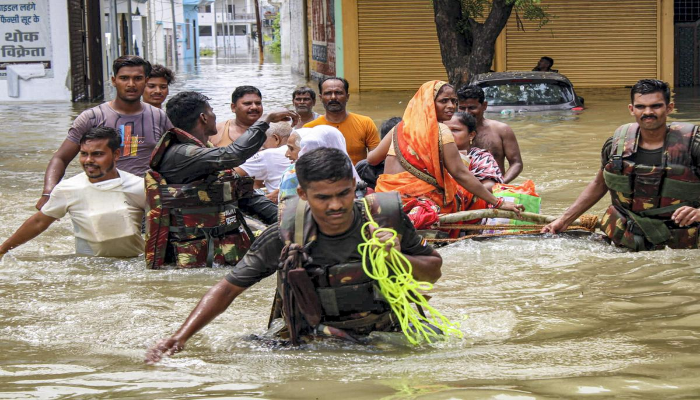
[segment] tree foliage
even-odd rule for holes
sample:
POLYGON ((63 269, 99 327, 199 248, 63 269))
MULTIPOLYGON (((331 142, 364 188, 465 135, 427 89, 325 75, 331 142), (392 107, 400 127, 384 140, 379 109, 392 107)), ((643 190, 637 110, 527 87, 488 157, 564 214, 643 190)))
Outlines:
POLYGON ((281 53, 281 42, 280 15, 279 13, 273 18, 272 29, 272 42, 269 48, 272 53, 277 54, 281 53))
MULTIPOLYGON (((521 18, 528 20, 538 22, 538 28, 540 28, 549 22, 552 17, 547 11, 547 7, 540 4, 540 0, 505 0, 506 6, 511 6, 516 15, 519 29, 524 29, 521 18)), ((485 18, 484 12, 491 9, 492 0, 459 0, 461 4, 462 13, 460 21, 460 27, 462 31, 469 30, 472 24, 477 24, 476 20, 485 18)))

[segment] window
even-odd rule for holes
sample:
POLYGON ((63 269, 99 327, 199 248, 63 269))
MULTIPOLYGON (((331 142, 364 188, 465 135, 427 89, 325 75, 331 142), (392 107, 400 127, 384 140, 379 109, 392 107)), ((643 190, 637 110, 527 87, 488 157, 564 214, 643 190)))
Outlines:
POLYGON ((212 36, 212 26, 206 25, 200 25, 199 28, 199 35, 202 36, 212 36))
POLYGON ((515 81, 504 83, 488 83, 480 84, 485 93, 485 97, 489 105, 499 106, 502 105, 551 105, 567 103, 573 100, 572 89, 566 84, 561 82, 515 81))
POLYGON ((211 13, 211 5, 206 5, 204 6, 199 6, 198 8, 198 12, 201 13, 211 13))
POLYGON ((675 22, 693 22, 697 21, 700 17, 700 3, 696 0, 674 0, 674 18, 675 22))
POLYGON ((247 33, 247 26, 245 25, 235 25, 235 35, 246 35, 247 33))

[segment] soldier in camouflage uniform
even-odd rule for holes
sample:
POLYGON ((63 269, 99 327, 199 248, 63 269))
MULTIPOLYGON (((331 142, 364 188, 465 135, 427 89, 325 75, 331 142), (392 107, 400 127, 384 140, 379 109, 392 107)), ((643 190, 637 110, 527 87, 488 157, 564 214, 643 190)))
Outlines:
POLYGON ((636 251, 661 249, 667 247, 678 249, 696 249, 698 245, 698 228, 700 220, 700 139, 697 125, 675 122, 667 124, 667 116, 673 109, 668 84, 658 80, 641 80, 632 88, 629 108, 637 123, 622 125, 605 144, 602 153, 602 168, 570 208, 560 218, 543 228, 543 232, 559 233, 603 197, 606 192, 610 192, 612 205, 608 208, 601 222, 602 230, 616 245, 636 251))
POLYGON ((148 205, 146 221, 146 262, 148 268, 159 269, 165 264, 173 263, 182 268, 210 266, 215 263, 233 265, 240 260, 250 246, 252 236, 241 214, 241 210, 255 214, 265 223, 276 222, 277 206, 262 195, 256 195, 252 189, 252 180, 239 177, 232 169, 255 154, 266 140, 265 132, 269 127, 269 123, 298 118, 295 112, 286 110, 269 114, 254 124, 235 142, 225 147, 217 148, 210 145, 206 138, 216 133, 216 117, 205 95, 194 92, 183 92, 172 98, 167 105, 168 117, 175 127, 164 134, 154 150, 145 180, 148 205))
MULTIPOLYGON (((280 336, 289 338, 293 343, 297 343, 308 334, 332 335, 352 340, 354 334, 360 335, 375 331, 395 330, 396 324, 383 298, 374 288, 373 281, 362 271, 358 244, 363 243, 362 230, 367 217, 362 204, 355 201, 355 182, 350 159, 340 149, 318 148, 300 157, 296 164, 300 187, 292 203, 283 202, 280 222, 270 227, 256 240, 251 249, 226 277, 209 290, 182 326, 171 338, 163 340, 150 349, 146 358, 146 362, 157 362, 165 355, 171 355, 183 349, 186 341, 195 333, 228 308, 235 298, 248 288, 268 276, 278 272, 278 295, 274 303, 270 326, 281 326, 280 336)), ((416 232, 408 218, 401 210, 399 197, 394 193, 384 193, 368 199, 369 211, 380 226, 393 228, 400 234, 396 240, 386 231, 377 232, 378 239, 386 244, 390 239, 393 246, 404 254, 411 263, 413 276, 418 280, 434 282, 439 278, 442 259, 416 232)))

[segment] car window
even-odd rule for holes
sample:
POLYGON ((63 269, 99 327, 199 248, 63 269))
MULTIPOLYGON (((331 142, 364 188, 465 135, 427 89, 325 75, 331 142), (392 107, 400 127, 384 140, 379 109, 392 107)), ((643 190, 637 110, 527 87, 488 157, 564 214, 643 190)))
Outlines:
POLYGON ((562 82, 545 82, 527 81, 529 82, 517 81, 519 82, 495 83, 496 84, 485 83, 481 85, 485 93, 485 97, 489 105, 497 106, 502 105, 551 105, 567 103, 573 100, 573 94, 570 86, 562 82))

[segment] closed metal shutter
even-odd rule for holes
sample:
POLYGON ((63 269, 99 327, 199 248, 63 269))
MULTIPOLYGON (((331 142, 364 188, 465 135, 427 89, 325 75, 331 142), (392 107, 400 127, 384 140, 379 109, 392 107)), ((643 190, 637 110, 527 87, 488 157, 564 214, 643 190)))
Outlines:
POLYGON ((437 79, 447 80, 447 76, 442 61, 436 30, 432 2, 428 0, 357 0, 358 28, 360 90, 407 90, 414 91, 427 81, 437 79))
POLYGON ((71 66, 71 83, 72 101, 76 102, 81 101, 89 101, 88 87, 87 83, 88 79, 87 74, 87 58, 84 17, 85 7, 84 0, 68 0, 68 5, 69 17, 68 21, 69 25, 69 39, 71 66))
POLYGON ((550 56, 555 60, 554 68, 569 78, 576 87, 619 87, 633 85, 638 79, 658 77, 658 49, 658 0, 588 0, 584 2, 576 2, 568 0, 543 0, 541 4, 548 7, 548 12, 556 17, 538 31, 536 24, 523 20, 525 31, 518 31, 514 12, 509 20, 506 32, 506 67, 507 71, 531 70, 542 56, 550 56))

